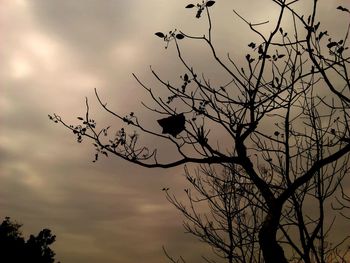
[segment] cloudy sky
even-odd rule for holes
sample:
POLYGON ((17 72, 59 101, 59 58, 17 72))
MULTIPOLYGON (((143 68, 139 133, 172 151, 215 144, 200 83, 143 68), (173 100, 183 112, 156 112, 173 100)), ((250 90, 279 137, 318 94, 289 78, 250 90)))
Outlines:
MULTIPOLYGON (((61 263, 132 262, 166 262, 162 249, 163 244, 175 255, 183 255, 191 262, 199 262, 201 254, 208 253, 198 243, 183 233, 180 216, 166 201, 161 188, 168 186, 181 197, 185 186, 182 167, 166 170, 146 170, 113 158, 102 158, 98 163, 92 163, 94 153, 90 143, 77 144, 74 137, 66 130, 49 121, 47 115, 57 113, 69 121, 76 122, 76 117, 85 113, 85 96, 89 98, 96 119, 108 120, 97 104, 92 90, 96 88, 113 109, 125 114, 135 110, 141 111, 139 104, 144 95, 130 73, 135 73, 142 79, 152 83, 149 65, 168 77, 182 75, 173 50, 165 50, 162 42, 153 33, 179 28, 191 33, 203 32, 205 25, 194 17, 194 13, 183 8, 190 2, 182 0, 0 0, 0 157, 0 217, 9 216, 24 224, 24 234, 35 233, 47 226, 58 236, 54 248, 61 263)), ((249 41, 249 35, 242 34, 243 26, 232 14, 234 8, 257 22, 272 20, 277 10, 267 1, 246 1, 218 0, 213 10, 218 48, 237 56, 249 41)), ((325 1, 321 14, 325 14, 347 0, 325 1)), ((209 70, 210 65, 203 63, 204 59, 199 46, 192 46, 194 56, 209 70)), ((324 18, 334 29, 339 26, 331 14, 324 18)))

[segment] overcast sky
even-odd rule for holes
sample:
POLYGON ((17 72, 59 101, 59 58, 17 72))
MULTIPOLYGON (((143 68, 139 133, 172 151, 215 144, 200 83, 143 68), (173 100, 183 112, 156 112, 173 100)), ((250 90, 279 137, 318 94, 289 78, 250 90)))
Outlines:
MULTIPOLYGON (((185 0, 0 0, 0 155, 0 217, 9 216, 24 224, 23 230, 25 234, 37 232, 47 226, 58 236, 54 248, 61 263, 167 262, 161 250, 163 244, 175 255, 183 255, 191 262, 200 262, 200 255, 207 253, 200 245, 183 233, 181 217, 165 199, 162 187, 167 186, 180 196, 186 186, 183 176, 183 167, 166 170, 146 170, 113 158, 102 158, 98 163, 92 163, 94 153, 90 141, 78 145, 71 133, 49 121, 47 115, 57 113, 68 120, 73 121, 85 112, 85 96, 89 97, 96 119, 108 120, 96 103, 93 91, 95 87, 113 109, 126 114, 136 109, 140 111, 139 102, 145 95, 130 74, 134 72, 142 79, 152 84, 149 64, 166 76, 181 76, 180 66, 174 62, 175 58, 173 49, 164 50, 164 44, 153 34, 158 31, 167 31, 176 28, 192 33, 202 32, 205 27, 202 20, 195 19, 193 11, 183 8, 190 2, 185 0)), ((220 50, 228 51, 236 57, 249 41, 249 35, 244 33, 244 25, 233 16, 233 8, 257 22, 272 20, 277 10, 266 0, 243 1, 218 0, 212 9, 215 29, 216 42, 220 50)), ((340 27, 332 12, 340 3, 346 6, 346 0, 325 1, 321 14, 332 29, 340 27)), ((212 66, 205 63, 199 46, 191 47, 205 70, 212 66)))

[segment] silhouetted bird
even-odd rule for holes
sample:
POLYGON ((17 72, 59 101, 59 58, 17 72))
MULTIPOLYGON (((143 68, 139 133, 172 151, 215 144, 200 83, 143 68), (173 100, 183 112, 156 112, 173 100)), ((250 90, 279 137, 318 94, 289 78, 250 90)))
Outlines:
POLYGON ((163 129, 162 133, 165 134, 169 134, 175 137, 185 129, 185 118, 183 113, 175 115, 169 117, 157 120, 157 121, 159 124, 163 129))

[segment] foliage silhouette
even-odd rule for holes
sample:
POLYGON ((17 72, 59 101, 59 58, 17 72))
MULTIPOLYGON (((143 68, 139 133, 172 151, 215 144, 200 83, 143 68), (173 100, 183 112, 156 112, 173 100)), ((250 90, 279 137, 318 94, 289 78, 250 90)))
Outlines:
MULTIPOLYGON (((286 263, 291 261, 308 263, 345 262, 345 255, 339 255, 340 246, 348 242, 348 233, 336 244, 329 243, 330 227, 335 224, 326 222, 326 215, 329 211, 329 202, 337 201, 340 214, 347 215, 349 196, 342 185, 344 178, 349 175, 350 131, 350 93, 348 37, 350 25, 344 24, 343 37, 333 36, 324 26, 318 15, 319 0, 309 0, 310 9, 300 9, 301 0, 270 0, 279 10, 274 22, 268 21, 253 23, 234 10, 234 14, 246 24, 247 30, 255 35, 247 44, 249 51, 235 59, 229 54, 222 58, 213 41, 212 13, 215 9, 214 1, 205 0, 198 4, 188 3, 187 9, 196 9, 195 17, 205 20, 208 24, 206 33, 198 36, 187 34, 181 30, 172 30, 167 34, 160 32, 154 33, 165 42, 167 48, 172 44, 184 69, 180 77, 180 82, 165 80, 151 68, 151 73, 168 94, 164 97, 158 95, 157 89, 148 87, 134 74, 135 79, 153 100, 154 105, 143 105, 157 115, 168 116, 160 120, 163 132, 151 127, 133 112, 125 116, 110 109, 95 90, 96 97, 102 108, 127 125, 118 129, 115 136, 109 134, 110 127, 98 127, 90 115, 89 104, 86 99, 86 115, 78 125, 69 125, 57 114, 49 115, 50 119, 72 131, 80 142, 85 138, 92 140, 96 149, 96 161, 99 154, 112 154, 130 162, 149 168, 168 168, 190 163, 202 166, 197 179, 189 181, 211 205, 215 197, 230 196, 217 209, 229 207, 231 212, 237 200, 244 199, 254 221, 253 227, 254 231, 240 237, 240 241, 255 248, 248 253, 262 253, 257 257, 251 256, 251 262, 286 263), (191 59, 183 54, 182 45, 194 40, 208 47, 208 55, 223 72, 215 83, 192 64, 191 59), (152 135, 169 143, 179 154, 169 162, 162 162, 163 155, 155 149, 151 150, 142 141, 142 134, 152 135), (197 183, 205 179, 209 171, 218 166, 232 179, 220 181, 222 172, 212 173, 212 182, 224 182, 225 187, 206 192, 197 183), (176 116, 181 116, 181 124, 169 125, 176 116), (308 203, 317 208, 313 215, 307 209, 308 203)), ((244 262, 245 257, 234 256, 234 238, 230 237, 242 228, 231 218, 242 214, 226 213, 224 217, 227 227, 224 232, 229 235, 229 245, 212 229, 210 220, 204 221, 193 211, 193 218, 182 205, 169 195, 168 188, 164 188, 170 201, 193 223, 199 227, 189 231, 221 253, 230 262, 237 261, 244 262)), ((348 8, 334 5, 333 11, 338 12, 339 18, 349 19, 348 8)), ((249 223, 244 223, 241 227, 249 227, 249 223)), ((211 206, 210 212, 215 212, 211 206)))
POLYGON ((49 247, 55 242, 56 236, 51 234, 51 230, 47 229, 41 230, 37 236, 31 235, 27 241, 23 237, 20 229, 22 225, 12 221, 8 216, 3 221, 0 226, 0 262, 7 263, 22 263, 26 262, 35 263, 55 263, 55 252, 49 247))

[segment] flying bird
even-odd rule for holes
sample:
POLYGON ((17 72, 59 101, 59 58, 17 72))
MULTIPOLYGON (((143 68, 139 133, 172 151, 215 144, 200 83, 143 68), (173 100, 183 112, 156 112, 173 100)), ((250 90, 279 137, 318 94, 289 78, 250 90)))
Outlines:
POLYGON ((345 8, 342 6, 338 6, 337 9, 342 11, 350 13, 349 9, 345 8))
POLYGON ((169 134, 175 137, 185 129, 185 117, 183 113, 175 115, 173 115, 162 119, 156 120, 163 129, 162 133, 165 134, 169 134))

